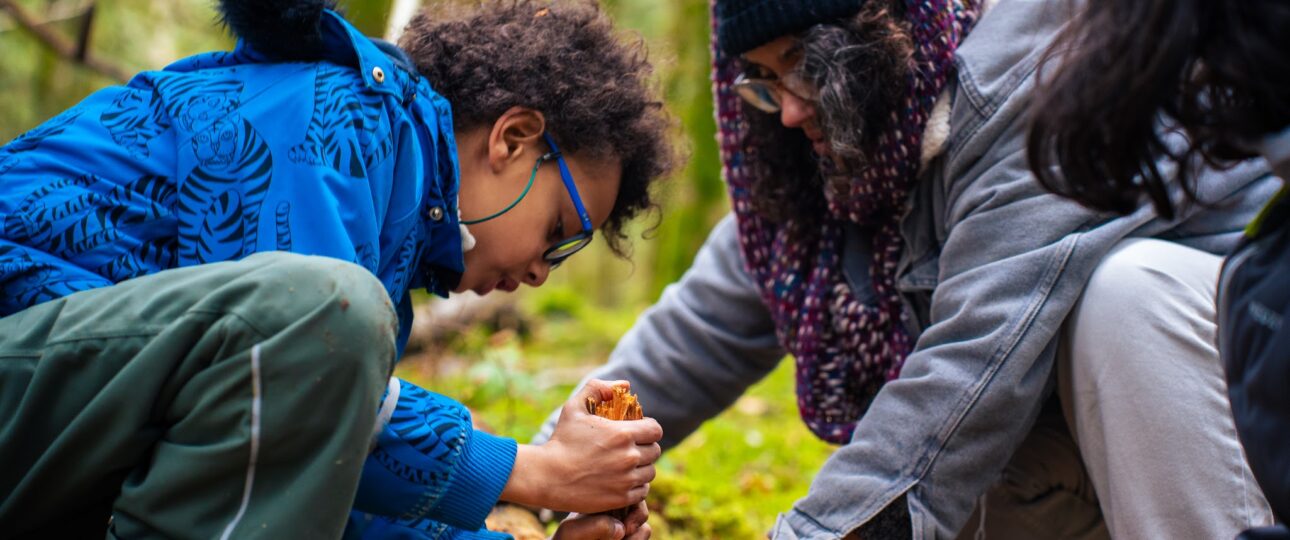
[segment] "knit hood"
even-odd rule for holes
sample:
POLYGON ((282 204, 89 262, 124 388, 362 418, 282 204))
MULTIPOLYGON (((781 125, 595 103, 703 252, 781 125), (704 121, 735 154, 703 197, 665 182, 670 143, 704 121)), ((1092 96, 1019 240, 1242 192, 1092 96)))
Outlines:
MULTIPOLYGON (((866 153, 867 168, 854 172, 847 186, 829 188, 813 215, 774 220, 759 213, 753 197, 759 174, 774 175, 745 144, 750 126, 744 114, 764 114, 746 106, 731 85, 744 68, 742 59, 727 54, 718 28, 727 0, 713 0, 713 87, 723 170, 738 223, 740 248, 748 271, 773 319, 779 341, 795 359, 799 413, 806 424, 819 438, 839 444, 848 442, 856 425, 883 384, 899 375, 904 359, 913 349, 913 340, 905 329, 903 303, 895 285, 897 267, 904 248, 898 226, 908 195, 923 166, 924 142, 932 143, 931 152, 938 152, 943 132, 927 141, 924 135, 934 116, 945 118, 948 105, 936 106, 952 73, 955 49, 975 22, 980 10, 980 0, 906 0, 905 15, 914 45, 913 66, 905 80, 890 83, 905 86, 905 94, 892 125, 875 135, 876 145, 866 153), (846 232, 858 226, 872 232, 870 272, 874 298, 861 298, 848 282, 841 264, 846 232)), ((816 20, 810 24, 827 24, 833 20, 816 20)))

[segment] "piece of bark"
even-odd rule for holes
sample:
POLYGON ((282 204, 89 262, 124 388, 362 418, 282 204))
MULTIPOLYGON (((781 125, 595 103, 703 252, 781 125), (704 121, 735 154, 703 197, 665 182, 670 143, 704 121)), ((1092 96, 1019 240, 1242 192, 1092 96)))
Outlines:
POLYGON ((636 395, 630 393, 626 387, 619 386, 614 388, 614 395, 611 400, 598 402, 592 397, 587 397, 587 408, 589 413, 612 420, 638 420, 643 419, 643 412, 636 395))
MULTIPOLYGON (((614 389, 614 394, 611 400, 598 402, 592 397, 588 397, 586 405, 589 413, 612 420, 639 420, 644 418, 642 408, 636 395, 630 393, 627 387, 617 385, 614 389)), ((631 511, 632 507, 626 507, 606 512, 611 516, 620 521, 625 521, 631 511)))
POLYGON ((545 540, 547 536, 544 528, 535 514, 523 507, 507 504, 503 504, 495 507, 486 519, 485 524, 487 529, 491 531, 510 534, 517 540, 545 540))

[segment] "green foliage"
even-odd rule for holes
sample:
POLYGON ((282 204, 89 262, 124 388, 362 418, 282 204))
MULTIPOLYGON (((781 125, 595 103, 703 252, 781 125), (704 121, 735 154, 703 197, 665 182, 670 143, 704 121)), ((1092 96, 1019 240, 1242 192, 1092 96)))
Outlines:
POLYGON ((338 6, 345 15, 345 18, 366 35, 380 37, 386 34, 387 25, 393 1, 389 0, 339 0, 338 6))
MULTIPOLYGON (((156 1, 130 0, 125 1, 97 2, 89 49, 90 53, 119 66, 128 73, 149 69, 159 69, 179 58, 208 50, 223 50, 231 47, 233 42, 216 23, 210 0, 176 0, 156 1)), ((5 98, 0 104, 0 142, 7 141, 77 103, 93 92, 106 86, 121 83, 59 58, 41 45, 0 10, 0 49, 4 55, 0 78, 0 92, 5 98)), ((37 20, 52 21, 49 26, 72 41, 80 28, 82 8, 89 3, 69 0, 54 1, 18 0, 37 20)))
POLYGON ((583 358, 594 360, 606 357, 621 336, 635 320, 636 310, 629 306, 624 309, 609 309, 598 307, 587 302, 579 290, 567 285, 557 285, 543 288, 539 294, 529 294, 522 297, 521 307, 533 315, 532 320, 541 321, 532 331, 531 352, 542 355, 583 358))
POLYGON ((670 0, 671 10, 670 35, 683 37, 669 44, 676 48, 676 62, 668 65, 665 76, 666 99, 681 122, 688 145, 689 163, 674 180, 667 208, 667 217, 660 225, 656 241, 651 244, 654 254, 655 275, 648 288, 655 297, 663 287, 679 278, 689 266, 692 259, 705 237, 695 232, 708 230, 727 208, 725 187, 721 180, 711 88, 709 81, 710 63, 708 2, 692 0, 670 0))

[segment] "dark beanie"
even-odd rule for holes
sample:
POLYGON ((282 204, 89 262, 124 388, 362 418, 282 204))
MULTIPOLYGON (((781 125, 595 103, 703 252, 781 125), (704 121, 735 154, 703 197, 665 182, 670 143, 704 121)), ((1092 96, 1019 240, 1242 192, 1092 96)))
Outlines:
POLYGON ((825 23, 857 13, 865 0, 717 0, 716 7, 719 46, 728 55, 739 55, 784 35, 797 33, 817 24, 825 23))

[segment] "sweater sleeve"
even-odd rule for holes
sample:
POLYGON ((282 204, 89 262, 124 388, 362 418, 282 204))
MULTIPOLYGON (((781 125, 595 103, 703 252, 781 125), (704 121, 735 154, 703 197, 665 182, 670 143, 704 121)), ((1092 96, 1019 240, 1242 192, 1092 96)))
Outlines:
POLYGON ((470 412, 460 403, 397 379, 393 379, 383 401, 385 410, 394 404, 387 421, 379 421, 375 447, 365 462, 354 506, 355 510, 401 519, 429 519, 469 531, 482 529, 485 518, 498 499, 513 469, 517 448, 516 441, 472 429, 470 412))
POLYGON ((504 533, 490 531, 486 529, 469 530, 452 527, 444 523, 422 518, 412 519, 397 519, 355 511, 351 514, 342 540, 513 540, 512 535, 504 533))
MULTIPOLYGON (((774 334, 773 322, 744 266, 738 243, 735 218, 727 217, 714 228, 690 269, 679 282, 668 287, 658 302, 644 313, 616 347, 608 364, 590 373, 589 378, 630 381, 649 415, 662 425, 665 435, 661 445, 666 448, 676 445, 708 419, 716 415, 735 401, 746 389, 769 373, 785 354, 774 334)), ((534 442, 548 440, 558 418, 558 410, 551 415, 534 442)))

